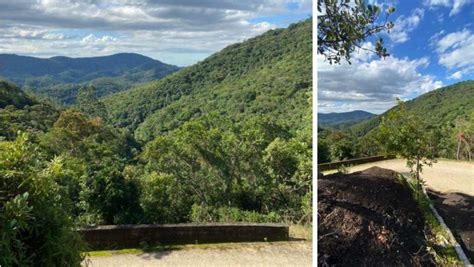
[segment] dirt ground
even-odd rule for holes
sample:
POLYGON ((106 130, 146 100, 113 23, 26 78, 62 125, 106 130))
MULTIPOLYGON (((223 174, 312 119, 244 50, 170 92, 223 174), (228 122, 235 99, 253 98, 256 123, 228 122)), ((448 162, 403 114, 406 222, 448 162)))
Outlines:
POLYGON ((410 190, 403 180, 400 180, 394 171, 375 167, 363 171, 347 174, 335 174, 318 177, 318 265, 323 266, 433 266, 434 262, 426 247, 426 241, 423 233, 424 223, 416 203, 412 198, 410 190))
POLYGON ((461 193, 450 193, 444 194, 429 189, 428 194, 433 201, 436 208, 444 219, 447 225, 453 230, 453 234, 457 240, 458 240, 470 261, 470 262, 474 262, 474 197, 461 193))
POLYGON ((221 248, 218 244, 214 247, 211 245, 207 248, 174 250, 170 251, 135 254, 121 254, 106 256, 96 256, 85 259, 91 267, 133 267, 138 266, 142 267, 167 266, 194 266, 198 267, 227 266, 245 267, 250 266, 293 266, 298 267, 311 266, 312 262, 312 245, 311 241, 292 241, 288 242, 260 243, 254 243, 236 244, 230 247, 221 248))
MULTIPOLYGON (((447 193, 450 192, 460 192, 474 197, 474 163, 464 162, 459 162, 448 160, 440 160, 431 167, 424 167, 421 177, 426 182, 428 187, 439 192, 447 193)), ((360 171, 375 166, 393 170, 403 174, 409 174, 409 170, 406 166, 406 161, 401 159, 397 159, 393 160, 389 160, 359 165, 349 168, 350 172, 360 171)))
MULTIPOLYGON (((426 183, 430 197, 433 201, 437 210, 438 210, 448 226, 452 231, 457 241, 460 243, 471 262, 474 262, 474 163, 464 162, 458 162, 450 160, 440 160, 431 167, 425 167, 422 174, 422 178, 426 183)), ((394 170, 401 173, 408 174, 409 172, 405 160, 397 159, 364 164, 349 168, 350 173, 361 170, 374 166, 377 166, 394 170)))

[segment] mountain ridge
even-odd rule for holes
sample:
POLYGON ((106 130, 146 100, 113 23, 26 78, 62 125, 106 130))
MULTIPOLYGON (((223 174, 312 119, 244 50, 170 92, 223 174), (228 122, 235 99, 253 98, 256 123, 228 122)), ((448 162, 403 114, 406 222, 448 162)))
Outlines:
POLYGON ((311 19, 290 25, 288 28, 271 30, 240 43, 233 44, 197 63, 162 79, 115 94, 105 97, 104 101, 115 125, 128 128, 133 131, 137 130, 137 136, 141 139, 146 140, 176 128, 185 122, 211 112, 215 112, 235 122, 255 115, 270 115, 289 124, 297 125, 302 119, 308 105, 309 94, 312 84, 312 64, 311 60, 312 50, 312 28, 311 19), (286 103, 283 107, 277 104, 282 102, 286 103))
MULTIPOLYGON (((425 119, 430 125, 443 126, 453 124, 458 117, 469 116, 474 110, 474 80, 467 80, 433 90, 408 101, 406 101, 406 109, 425 119)), ((369 119, 358 123, 348 129, 357 136, 362 136, 366 134, 371 130, 377 126, 381 118, 396 107, 393 107, 385 112, 369 119)))
POLYGON ((340 127, 354 124, 359 122, 359 121, 367 119, 377 115, 366 111, 360 110, 353 110, 355 111, 343 112, 333 112, 325 113, 319 112, 317 113, 318 117, 318 125, 323 126, 336 127, 336 128, 340 127))
POLYGON ((180 69, 180 67, 172 65, 135 53, 119 53, 106 56, 92 57, 80 57, 76 58, 61 56, 56 56, 48 58, 41 58, 12 54, 0 54, 0 78, 10 81, 25 90, 54 98, 60 103, 68 105, 73 104, 78 90, 80 86, 95 85, 99 96, 103 96, 127 89, 134 85, 160 79, 180 69))

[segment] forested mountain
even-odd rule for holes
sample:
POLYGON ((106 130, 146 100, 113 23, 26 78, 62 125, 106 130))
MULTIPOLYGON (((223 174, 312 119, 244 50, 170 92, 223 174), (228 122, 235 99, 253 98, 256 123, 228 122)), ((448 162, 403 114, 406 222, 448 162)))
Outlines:
POLYGON ((128 53, 122 53, 109 56, 82 58, 56 57, 48 58, 38 58, 8 54, 0 54, 0 77, 9 80, 24 89, 30 90, 36 93, 49 96, 61 103, 66 104, 71 104, 75 102, 76 94, 80 86, 92 85, 96 86, 98 97, 125 90, 136 84, 147 82, 159 79, 178 70, 179 67, 166 64, 161 62, 138 54, 128 53))
MULTIPOLYGON (((406 106, 407 110, 424 119, 430 124, 434 126, 444 126, 449 125, 454 126, 456 119, 469 116, 474 112, 474 81, 465 81, 448 86, 429 92, 409 101, 406 102, 406 106)), ((380 115, 359 123, 350 128, 351 132, 358 136, 362 136, 378 125, 380 118, 389 112, 388 111, 380 115)))
POLYGON ((11 105, 15 107, 16 108, 22 108, 26 105, 31 105, 35 103, 35 101, 25 94, 25 93, 15 86, 4 81, 0 81, 0 108, 4 108, 9 105, 11 105))
POLYGON ((163 79, 110 96, 104 99, 112 121, 115 125, 136 131, 136 137, 142 140, 149 140, 162 133, 175 129, 187 121, 213 112, 230 121, 242 121, 254 116, 267 115, 295 130, 300 126, 309 101, 312 82, 312 24, 310 19, 303 22, 291 25, 286 29, 272 30, 244 42, 232 45, 194 65, 183 69, 163 79))
POLYGON ((77 91, 77 102, 72 108, 53 105, 7 82, 0 82, 0 177, 5 178, 0 184, 0 211, 0 226, 2 234, 0 245, 2 266, 63 266, 65 262, 81 262, 79 251, 83 249, 79 234, 73 228, 104 224, 129 224, 235 222, 278 222, 311 223, 312 178, 311 107, 309 103, 312 77, 311 67, 311 20, 284 29, 274 30, 242 43, 233 45, 197 64, 163 79, 106 98, 105 103, 97 96, 101 88, 90 86, 77 91), (45 258, 43 251, 55 251, 45 258))
MULTIPOLYGON (((469 158, 470 154, 474 153, 474 81, 465 81, 432 91, 404 103, 407 113, 429 126, 418 126, 423 130, 430 134, 434 141, 432 142, 435 147, 437 157, 454 158, 469 158), (458 143, 458 136, 461 132, 465 137, 468 145, 458 143)), ((383 144, 376 140, 379 133, 379 126, 382 119, 390 112, 398 110, 398 105, 382 114, 362 121, 350 127, 342 129, 318 128, 318 162, 323 162, 377 155, 383 153, 383 144)))
POLYGON ((0 138, 5 137, 9 139, 15 138, 18 131, 27 131, 33 134, 42 133, 46 132, 53 124, 59 116, 59 112, 53 105, 35 100, 26 94, 17 87, 4 81, 0 81, 0 138))
POLYGON ((337 113, 336 112, 330 113, 318 113, 318 125, 323 126, 337 126, 342 124, 345 125, 350 125, 358 123, 362 120, 370 118, 376 115, 359 109, 354 111, 337 113))

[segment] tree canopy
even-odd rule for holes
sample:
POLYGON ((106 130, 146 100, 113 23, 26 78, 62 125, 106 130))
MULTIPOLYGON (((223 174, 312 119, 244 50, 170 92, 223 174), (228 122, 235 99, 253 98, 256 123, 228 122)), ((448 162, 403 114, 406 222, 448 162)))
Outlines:
POLYGON ((363 47, 363 43, 373 36, 383 31, 389 32, 394 26, 393 22, 388 21, 389 16, 395 11, 395 7, 388 7, 383 13, 380 6, 376 5, 367 5, 364 0, 357 0, 353 1, 347 0, 318 0, 317 4, 318 16, 318 34, 317 38, 318 46, 318 53, 325 56, 329 63, 339 63, 343 59, 350 63, 351 55, 357 48, 371 51, 375 53, 380 57, 390 56, 383 44, 383 38, 379 37, 375 42, 374 49, 363 47), (383 18, 379 18, 382 14, 383 18))

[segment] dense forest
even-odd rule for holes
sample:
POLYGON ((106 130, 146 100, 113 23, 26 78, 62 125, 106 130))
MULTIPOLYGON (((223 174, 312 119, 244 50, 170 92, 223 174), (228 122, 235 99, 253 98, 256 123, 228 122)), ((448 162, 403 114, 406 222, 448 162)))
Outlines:
POLYGON ((101 101, 93 84, 78 91, 75 106, 64 108, 31 96, 12 83, 0 82, 0 189, 1 265, 62 266, 80 262, 78 251, 84 247, 72 227, 108 224, 207 222, 270 222, 311 223, 312 176, 311 107, 311 19, 283 29, 273 30, 255 38, 230 46, 199 63, 181 70, 163 79, 116 94, 101 101), (41 251, 55 251, 52 255, 41 251))
POLYGON ((171 65, 134 53, 122 53, 109 56, 82 58, 72 58, 59 56, 50 58, 38 58, 8 54, 0 54, 0 77, 14 83, 21 88, 39 96, 48 97, 61 104, 66 105, 74 104, 76 99, 79 88, 93 85, 96 89, 97 96, 100 97, 126 90, 132 86, 160 79, 180 69, 179 67, 171 65))
POLYGON ((193 66, 188 67, 161 80, 107 97, 104 101, 110 113, 112 124, 135 131, 135 136, 141 140, 151 140, 156 136, 174 129, 194 118, 198 118, 212 111, 216 112, 221 116, 236 122, 242 121, 254 116, 269 115, 277 122, 288 125, 293 131, 301 127, 305 114, 305 108, 312 85, 312 56, 311 35, 312 29, 311 20, 292 25, 287 29, 270 30, 262 35, 228 47, 193 66))
MULTIPOLYGON (((433 142, 436 146, 436 157, 455 159, 472 159, 472 154, 474 150, 474 81, 465 81, 429 92, 405 103, 408 113, 421 119, 426 124, 425 133, 433 135, 433 142)), ((376 142, 380 122, 389 112, 399 107, 395 107, 382 114, 366 119, 354 125, 337 129, 322 126, 318 128, 318 162, 327 162, 383 154, 383 145, 376 142)))
POLYGON ((342 129, 347 128, 360 122, 363 120, 366 120, 375 116, 376 115, 369 112, 358 110, 353 111, 336 113, 338 112, 328 113, 317 113, 318 119, 318 125, 322 127, 326 127, 338 129, 342 129))

